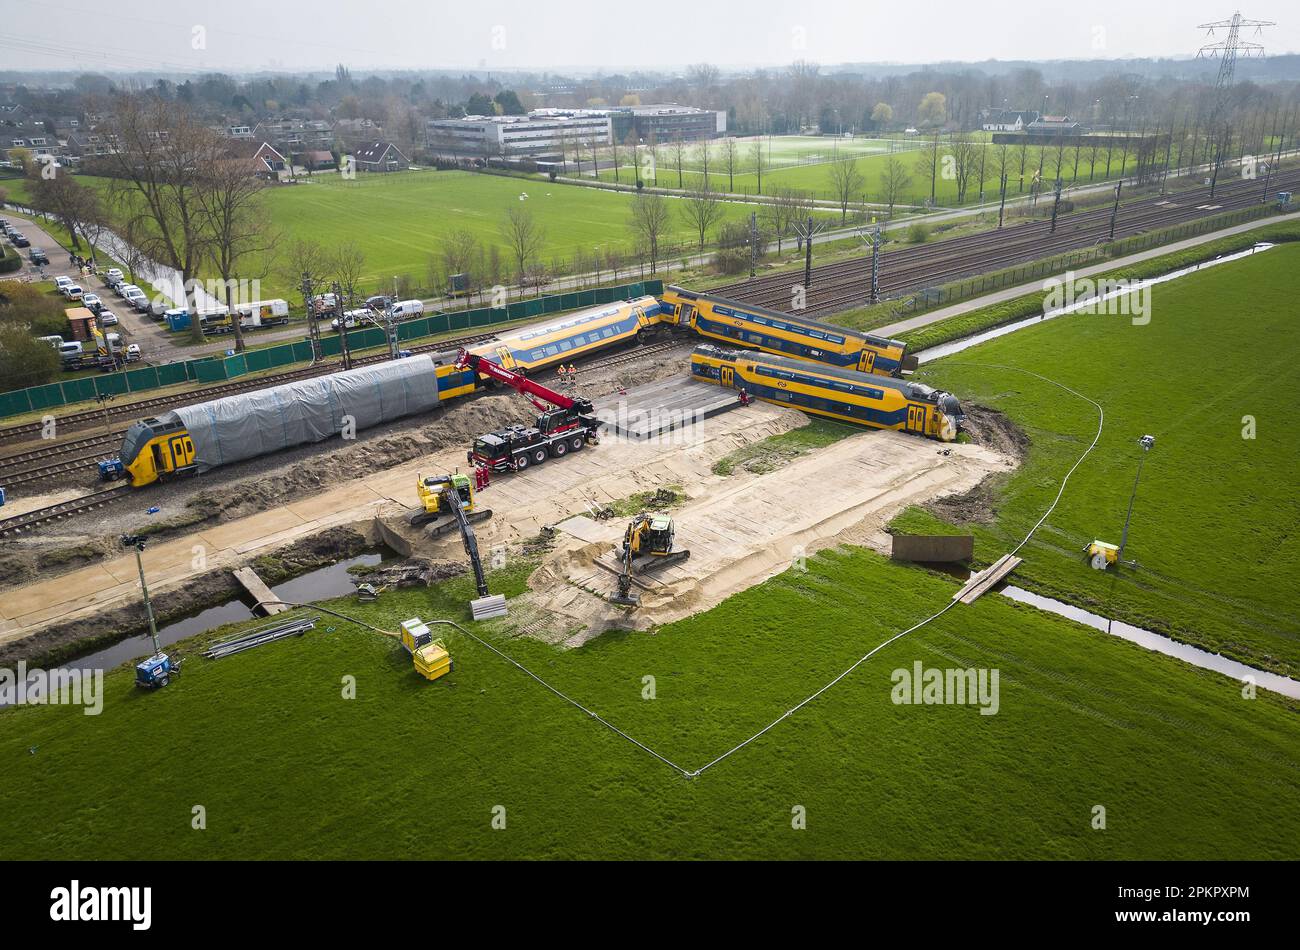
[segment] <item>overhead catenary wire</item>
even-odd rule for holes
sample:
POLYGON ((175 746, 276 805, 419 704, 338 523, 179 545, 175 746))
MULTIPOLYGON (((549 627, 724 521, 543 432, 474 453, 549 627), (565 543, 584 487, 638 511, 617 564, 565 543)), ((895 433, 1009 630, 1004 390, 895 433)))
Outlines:
MULTIPOLYGON (((949 600, 943 607, 909 627, 883 641, 864 654, 822 686, 785 711, 751 735, 696 769, 685 768, 647 744, 639 740, 553 685, 499 648, 451 620, 433 620, 426 623, 452 627, 516 668, 550 692, 685 778, 694 779, 753 743, 836 686, 879 652, 908 635, 932 623, 957 605, 959 601, 949 600)), ((999 364, 957 361, 948 366, 974 366, 1020 372, 1052 385, 1088 403, 1097 410, 1097 429, 1091 441, 1065 474, 1051 503, 1010 553, 1014 555, 1026 545, 1056 509, 1073 474, 1096 447, 1104 430, 1104 409, 1097 401, 1058 381, 1021 367, 999 364)), ((319 610, 387 636, 395 638, 396 634, 325 607, 276 600, 261 603, 276 603, 319 610)))

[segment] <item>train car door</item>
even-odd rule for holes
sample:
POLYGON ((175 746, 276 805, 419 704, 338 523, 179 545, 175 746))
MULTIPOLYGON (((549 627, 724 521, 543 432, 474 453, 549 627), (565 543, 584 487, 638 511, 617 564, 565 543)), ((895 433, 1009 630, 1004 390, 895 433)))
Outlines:
POLYGON ((508 369, 514 370, 516 364, 512 354, 509 348, 505 346, 499 346, 496 351, 498 364, 508 369))
POLYGON ((720 368, 720 378, 722 386, 732 387, 734 380, 734 369, 730 366, 724 366, 720 368))
POLYGON ((860 368, 860 372, 871 373, 874 371, 874 365, 876 354, 874 350, 864 349, 862 352, 862 356, 860 368))
POLYGON ((192 439, 187 435, 177 435, 168 440, 174 468, 178 470, 191 466, 194 461, 195 451, 192 439))
POLYGON ((909 404, 907 418, 906 431, 924 434, 925 430, 926 416, 926 407, 919 405, 909 404))

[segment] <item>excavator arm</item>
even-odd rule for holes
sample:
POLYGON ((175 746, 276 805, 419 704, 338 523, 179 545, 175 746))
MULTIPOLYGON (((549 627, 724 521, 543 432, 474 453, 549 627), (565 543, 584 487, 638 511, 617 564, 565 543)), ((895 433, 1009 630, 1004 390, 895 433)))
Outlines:
POLYGON ((475 533, 461 505, 461 500, 455 488, 448 486, 442 490, 442 502, 455 517, 462 537, 463 544, 471 563, 475 577, 479 597, 488 597, 488 588, 479 553, 475 533))

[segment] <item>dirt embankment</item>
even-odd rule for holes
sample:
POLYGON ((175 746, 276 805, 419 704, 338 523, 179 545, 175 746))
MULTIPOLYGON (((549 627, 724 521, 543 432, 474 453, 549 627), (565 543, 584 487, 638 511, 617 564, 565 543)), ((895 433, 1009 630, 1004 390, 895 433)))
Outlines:
MULTIPOLYGON (((141 603, 135 602, 97 615, 54 626, 0 647, 0 667, 10 667, 22 660, 32 665, 50 667, 82 654, 106 647, 145 630, 146 624, 141 603)), ((351 527, 338 527, 301 540, 290 546, 252 561, 260 577, 270 586, 308 572, 360 554, 373 546, 365 535, 351 527)), ((216 570, 151 598, 156 620, 160 627, 240 596, 242 589, 229 570, 216 570)))
MULTIPOLYGON (((117 536, 124 532, 143 532, 158 541, 311 497, 317 491, 454 446, 468 447, 478 435, 510 424, 530 422, 536 411, 518 394, 505 390, 485 393, 444 406, 423 417, 402 420, 358 433, 355 442, 327 441, 252 460, 194 478, 141 489, 141 504, 125 501, 69 521, 67 528, 52 527, 41 535, 14 541, 0 557, 0 584, 19 584, 33 577, 57 575, 119 554, 117 536), (141 511, 150 505, 161 508, 160 514, 142 519, 141 511)), ((593 399, 678 373, 692 345, 684 342, 681 348, 610 366, 591 364, 578 368, 578 394, 593 399)))
MULTIPOLYGON (((923 506, 938 518, 955 525, 988 524, 995 520, 1000 489, 1010 474, 1002 471, 985 476, 980 482, 966 491, 937 498, 923 506)), ((980 405, 968 404, 965 408, 967 417, 962 429, 969 434, 973 443, 990 448, 1014 460, 1017 468, 1023 463, 1029 448, 1030 438, 1004 413, 980 405)))

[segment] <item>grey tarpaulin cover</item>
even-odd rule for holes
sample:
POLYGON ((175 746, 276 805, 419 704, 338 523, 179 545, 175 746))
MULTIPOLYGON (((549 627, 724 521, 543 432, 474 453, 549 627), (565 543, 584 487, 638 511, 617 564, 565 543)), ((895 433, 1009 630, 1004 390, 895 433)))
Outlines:
POLYGON ((354 420, 356 431, 434 407, 439 403, 434 364, 427 353, 223 398, 174 410, 184 423, 194 443, 199 472, 302 444, 322 440, 342 432, 347 416, 354 420))

